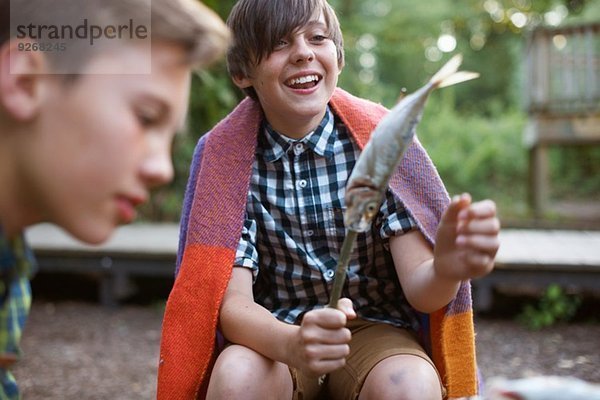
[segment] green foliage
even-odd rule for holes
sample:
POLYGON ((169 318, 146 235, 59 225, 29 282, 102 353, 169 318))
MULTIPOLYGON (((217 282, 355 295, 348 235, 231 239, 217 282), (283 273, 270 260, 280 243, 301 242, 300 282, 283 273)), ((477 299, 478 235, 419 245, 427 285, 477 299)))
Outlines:
POLYGON ((434 93, 428 104, 421 123, 418 128, 418 137, 428 151, 450 194, 471 193, 475 199, 492 198, 497 202, 501 215, 513 214, 525 208, 525 197, 527 178, 527 155, 522 143, 521 136, 526 116, 520 111, 505 112, 491 117, 485 117, 476 114, 462 115, 452 108, 451 101, 445 100, 452 97, 452 88, 444 88, 439 93, 434 93))
POLYGON ((488 1, 473 0, 458 2, 443 0, 432 0, 425 2, 415 2, 410 0, 374 1, 355 2, 350 6, 333 2, 341 10, 340 17, 346 45, 347 65, 339 84, 355 94, 381 102, 389 106, 395 102, 400 88, 405 87, 411 92, 422 85, 450 56, 437 50, 436 42, 441 35, 448 34, 456 39, 456 47, 451 53, 462 52, 465 58, 464 67, 482 73, 482 78, 467 86, 457 88, 457 107, 483 113, 490 113, 489 107, 500 105, 506 109, 515 104, 515 95, 519 96, 518 83, 522 38, 528 27, 516 28, 509 18, 510 14, 518 11, 529 15, 530 21, 542 19, 541 15, 560 3, 551 0, 535 1, 492 0, 488 1), (501 18, 493 17, 485 8, 485 3, 492 3, 498 8, 501 18), (371 48, 365 48, 360 44, 365 35, 374 37, 376 45, 371 48), (361 60, 367 54, 375 57, 375 65, 369 69, 361 60), (426 56, 432 48, 438 55, 426 56), (372 76, 372 80, 365 80, 365 76, 372 76))
POLYGON ((534 330, 538 330, 552 325, 559 322, 565 322, 571 320, 575 315, 581 303, 581 298, 576 296, 571 296, 565 293, 561 287, 556 284, 551 284, 546 290, 536 306, 529 304, 525 305, 522 312, 516 318, 527 327, 534 330))
MULTIPOLYGON (((475 81, 442 90, 433 94, 418 130, 420 138, 432 157, 450 193, 471 192, 476 199, 491 198, 497 201, 502 215, 522 215, 525 209, 527 170, 526 150, 522 144, 522 132, 527 117, 520 111, 522 48, 528 27, 516 28, 508 16, 515 10, 528 14, 530 21, 541 21, 544 13, 563 4, 570 14, 564 23, 581 23, 600 20, 600 2, 587 0, 468 0, 460 2, 445 0, 418 2, 408 0, 330 0, 340 19, 345 41, 346 65, 340 77, 339 86, 358 96, 378 102, 390 107, 395 103, 402 87, 411 92, 421 86, 450 56, 443 53, 438 61, 427 60, 426 49, 434 47, 441 33, 451 33, 458 43, 453 53, 460 52, 464 54, 464 68, 479 72, 482 76, 475 81), (494 19, 485 7, 485 3, 498 5, 503 11, 502 18, 494 19), (473 46, 473 37, 479 35, 483 41, 481 47, 473 46)), ((177 137, 173 149, 175 179, 170 185, 155 192, 150 203, 143 208, 142 217, 147 220, 164 221, 178 221, 194 147, 199 137, 233 109, 243 95, 232 83, 226 71, 225 64, 221 64, 194 76, 190 100, 189 117, 187 133, 177 137)), ((600 191, 600 148, 575 148, 551 153, 551 168, 552 184, 557 196, 576 198, 581 196, 594 198, 600 191)), ((236 0, 203 0, 225 20, 236 0)))
POLYGON ((549 153, 550 179, 552 182, 552 191, 551 195, 556 198, 569 200, 578 199, 597 201, 600 190, 600 147, 585 146, 581 147, 561 147, 551 148, 549 153))

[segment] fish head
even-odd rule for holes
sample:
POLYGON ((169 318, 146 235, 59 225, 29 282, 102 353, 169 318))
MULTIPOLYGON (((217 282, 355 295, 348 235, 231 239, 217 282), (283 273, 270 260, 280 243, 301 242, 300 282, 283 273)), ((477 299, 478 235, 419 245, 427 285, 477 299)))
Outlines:
POLYGON ((377 190, 369 185, 361 185, 360 183, 355 186, 352 186, 347 189, 345 197, 346 209, 344 216, 344 221, 346 228, 359 232, 364 232, 368 230, 373 219, 378 212, 381 204, 383 195, 380 190, 377 190))

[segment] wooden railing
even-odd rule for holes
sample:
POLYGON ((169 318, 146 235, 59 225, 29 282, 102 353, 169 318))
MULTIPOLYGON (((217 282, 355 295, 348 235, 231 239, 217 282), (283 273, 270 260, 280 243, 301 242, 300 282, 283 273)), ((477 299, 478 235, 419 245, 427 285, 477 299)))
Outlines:
POLYGON ((524 140, 529 152, 529 203, 536 216, 542 216, 548 207, 549 189, 549 171, 547 151, 549 146, 575 146, 600 144, 600 22, 586 25, 560 28, 540 28, 532 32, 528 38, 524 56, 525 82, 525 106, 530 116, 524 134, 524 140))
POLYGON ((527 110, 531 114, 568 115, 584 115, 600 113, 600 23, 586 25, 553 29, 543 28, 535 30, 528 38, 525 55, 526 83, 525 97, 527 110))

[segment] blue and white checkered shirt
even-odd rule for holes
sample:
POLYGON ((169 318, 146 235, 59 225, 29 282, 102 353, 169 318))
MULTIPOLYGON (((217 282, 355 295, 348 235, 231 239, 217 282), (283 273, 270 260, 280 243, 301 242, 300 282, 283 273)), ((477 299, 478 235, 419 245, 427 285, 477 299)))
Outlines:
MULTIPOLYGON (((297 323, 305 312, 327 304, 337 262, 345 233, 343 219, 345 184, 360 152, 350 138, 345 127, 328 108, 323 120, 315 131, 300 140, 294 140, 277 133, 266 122, 259 137, 248 196, 245 222, 234 265, 249 268, 254 272, 254 300, 269 310, 280 320, 290 323, 297 323)), ((359 234, 350 262, 343 296, 351 299, 360 318, 389 323, 399 326, 416 328, 416 319, 402 292, 387 244, 391 235, 399 235, 414 228, 415 224, 406 212, 398 199, 389 190, 370 231, 359 234)))

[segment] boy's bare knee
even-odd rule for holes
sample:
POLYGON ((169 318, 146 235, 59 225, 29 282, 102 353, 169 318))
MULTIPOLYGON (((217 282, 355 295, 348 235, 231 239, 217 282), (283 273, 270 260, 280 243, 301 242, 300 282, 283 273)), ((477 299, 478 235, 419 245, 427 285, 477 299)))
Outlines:
POLYGON ((420 357, 409 355, 403 355, 390 357, 381 361, 370 371, 360 392, 359 400, 379 399, 384 400, 402 400, 407 399, 438 400, 442 400, 442 391, 437 373, 430 363, 420 357))
POLYGON ((287 397, 291 398, 292 390, 292 383, 288 368, 283 364, 273 361, 246 347, 238 345, 231 345, 220 354, 211 373, 207 396, 208 399, 230 399, 234 398, 255 399, 283 399, 287 397))
POLYGON ((265 373, 267 369, 267 360, 257 353, 245 347, 236 345, 233 345, 226 348, 218 357, 211 375, 209 387, 209 398, 236 398, 231 396, 243 393, 249 393, 265 373), (214 397, 210 395, 218 395, 214 397))

